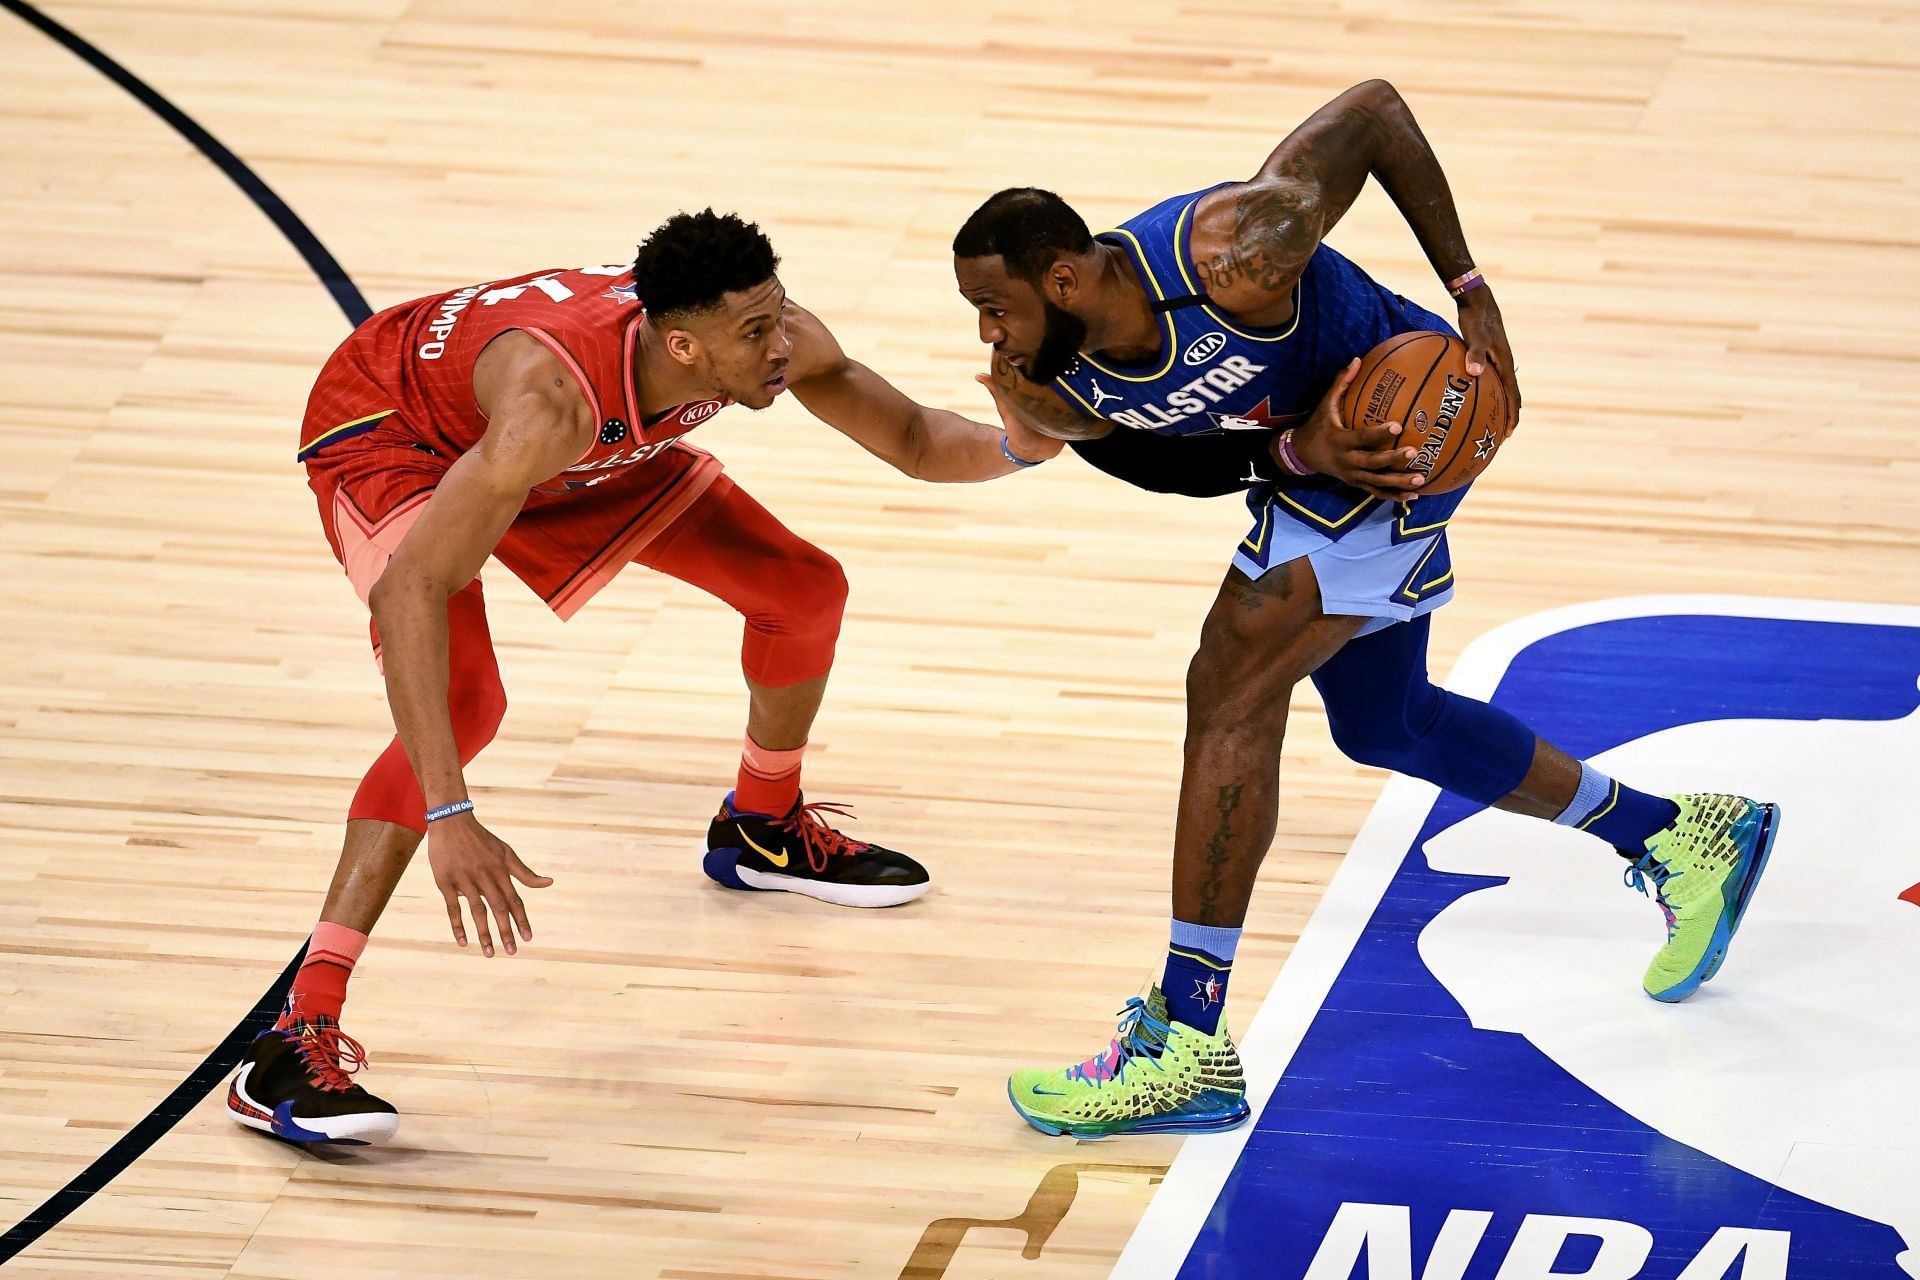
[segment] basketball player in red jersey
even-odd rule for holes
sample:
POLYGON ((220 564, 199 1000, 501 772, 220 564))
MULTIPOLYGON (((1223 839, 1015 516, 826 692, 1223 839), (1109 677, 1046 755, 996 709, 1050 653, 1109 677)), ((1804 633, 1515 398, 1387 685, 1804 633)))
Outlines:
POLYGON ((479 571, 492 554, 566 619, 628 564, 639 563, 704 588, 746 617, 742 664, 751 697, 738 779, 710 826, 704 870, 729 889, 793 891, 849 907, 903 904, 928 890, 929 874, 909 856, 838 833, 800 795, 800 760, 827 681, 847 588, 837 561, 788 531, 684 436, 729 403, 763 410, 789 387, 809 411, 903 472, 930 481, 980 481, 1007 474, 1057 453, 1059 444, 922 407, 844 353, 818 319, 785 299, 772 246, 755 225, 710 211, 671 218, 641 246, 634 264, 541 272, 406 303, 368 319, 327 361, 311 394, 299 448, 332 550, 368 608, 398 735, 366 774, 350 807, 343 851, 310 946, 278 1024, 255 1039, 229 1089, 228 1111, 240 1123, 297 1142, 379 1142, 397 1130, 397 1111, 348 1079, 366 1056, 338 1026, 347 978, 423 835, 456 943, 468 946, 462 899, 484 956, 533 937, 520 889, 551 884, 480 821, 461 771, 493 738, 507 706, 487 628, 479 571))

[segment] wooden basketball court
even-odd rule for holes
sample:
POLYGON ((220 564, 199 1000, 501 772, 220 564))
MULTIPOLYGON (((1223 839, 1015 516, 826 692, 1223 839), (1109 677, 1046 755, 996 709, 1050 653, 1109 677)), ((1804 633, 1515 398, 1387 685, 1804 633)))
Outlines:
MULTIPOLYGON (((193 118, 286 202, 374 306, 535 267, 616 261, 668 213, 710 205, 760 219, 784 257, 782 280, 856 355, 923 400, 987 416, 973 318, 953 287, 947 241, 979 199, 1007 184, 1049 185, 1105 226, 1169 194, 1249 173, 1296 121, 1351 82, 1382 75, 1402 89, 1449 173, 1471 245, 1502 300, 1527 401, 1521 432, 1452 527, 1461 591, 1435 624, 1436 671, 1489 626, 1549 607, 1619 595, 1694 591, 1920 603, 1914 284, 1920 280, 1920 46, 1906 5, 1725 2, 1495 5, 734 3, 694 6, 363 0, 322 7, 92 2, 45 9, 193 118)), ((8 1276, 1001 1278, 1105 1276, 1178 1146, 1172 1138, 1080 1146, 1028 1130, 1004 1099, 1010 1069, 1083 1056, 1161 957, 1186 658, 1245 517, 1240 503, 1136 493, 1068 457, 991 485, 935 488, 902 478, 785 400, 768 413, 726 412, 699 433, 743 486, 848 567, 853 604, 808 768, 809 797, 853 803, 854 828, 923 857, 939 888, 900 911, 859 913, 781 895, 727 895, 698 874, 704 824, 731 779, 744 712, 735 614, 685 586, 632 571, 564 627, 498 568, 488 596, 511 706, 502 736, 469 772, 490 824, 557 884, 530 897, 536 940, 513 959, 454 949, 425 865, 414 866, 358 969, 347 1021, 405 1122, 394 1147, 310 1155, 234 1127, 213 1093, 5 1269, 8 1276)), ((333 295, 259 206, 155 112, 7 7, 0 50, 0 962, 0 1228, 23 1218, 149 1116, 267 989, 313 925, 353 785, 391 730, 359 603, 327 552, 293 447, 311 375, 348 327, 333 295)), ((1383 781, 1338 756, 1309 693, 1290 731, 1280 824, 1239 959, 1235 1025, 1248 1021, 1383 781)), ((1404 223, 1374 187, 1331 242, 1424 306, 1447 303, 1404 223)))

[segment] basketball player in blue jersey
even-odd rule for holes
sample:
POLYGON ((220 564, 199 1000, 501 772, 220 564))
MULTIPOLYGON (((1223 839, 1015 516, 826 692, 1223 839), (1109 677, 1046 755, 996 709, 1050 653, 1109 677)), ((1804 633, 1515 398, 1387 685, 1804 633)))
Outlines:
POLYGON ((1514 363, 1495 296, 1473 265, 1443 172, 1404 101, 1388 83, 1372 80, 1338 96, 1283 140, 1251 179, 1172 197, 1097 238, 1057 195, 1030 188, 1003 190, 980 207, 954 239, 957 280, 994 352, 992 381, 1014 452, 1034 434, 1064 440, 1094 466, 1151 489, 1203 495, 1245 490, 1253 517, 1204 625, 1188 674, 1188 726, 1174 849, 1171 938, 1161 983, 1130 1002, 1108 1048, 1067 1069, 1017 1071, 1008 1084, 1014 1107, 1039 1130, 1081 1136, 1232 1128, 1248 1116, 1240 1061, 1221 1015, 1250 892, 1276 826, 1279 757, 1291 692, 1305 678, 1320 690, 1335 742, 1355 761, 1408 773, 1484 804, 1581 828, 1631 860, 1624 879, 1663 907, 1668 935, 1643 980, 1654 999, 1678 1002, 1715 974, 1761 873, 1778 826, 1777 807, 1726 794, 1658 796, 1637 791, 1558 751, 1506 712, 1435 687, 1426 673, 1429 616, 1454 590, 1445 530, 1467 491, 1422 497, 1394 425, 1347 430, 1337 404, 1363 353, 1394 334, 1454 327, 1379 285, 1322 241, 1373 176, 1391 197, 1454 298, 1473 376, 1500 379, 1517 409, 1514 363))

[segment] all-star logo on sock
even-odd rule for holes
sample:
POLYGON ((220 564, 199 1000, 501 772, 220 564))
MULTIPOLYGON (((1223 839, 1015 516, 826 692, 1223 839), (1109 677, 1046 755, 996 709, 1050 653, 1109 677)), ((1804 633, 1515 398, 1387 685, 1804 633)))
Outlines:
POLYGON ((1196 978, 1193 999, 1200 1001, 1204 1008, 1220 1003, 1222 986, 1217 977, 1211 975, 1203 981, 1196 978))

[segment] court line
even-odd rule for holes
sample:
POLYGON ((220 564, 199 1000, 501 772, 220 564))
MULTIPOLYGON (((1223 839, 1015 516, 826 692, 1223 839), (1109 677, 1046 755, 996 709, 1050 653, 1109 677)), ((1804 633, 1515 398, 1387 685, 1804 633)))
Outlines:
POLYGON ((272 221, 312 269, 352 325, 357 325, 372 315, 371 308, 339 263, 291 208, 247 164, 162 95, 89 42, 22 0, 0 0, 1 6, 69 50, 126 91, 174 129, 226 175, 272 221))
MULTIPOLYGON (((58 1224, 131 1165, 233 1070, 261 1024, 278 1014, 306 950, 304 943, 266 992, 206 1058, 144 1118, 51 1197, 0 1236, 0 1266, 6 1263, 58 1224)), ((282 233, 328 291, 349 322, 356 326, 373 314, 367 301, 334 257, 292 209, 246 163, 161 94, 82 37, 21 0, 0 0, 2 7, 68 50, 127 92, 175 130, 227 176, 282 233)))

